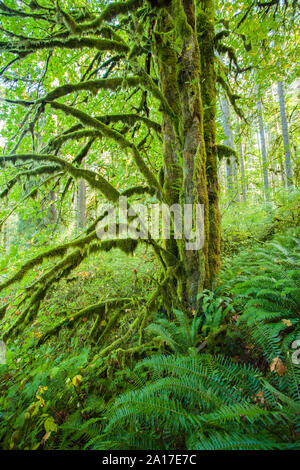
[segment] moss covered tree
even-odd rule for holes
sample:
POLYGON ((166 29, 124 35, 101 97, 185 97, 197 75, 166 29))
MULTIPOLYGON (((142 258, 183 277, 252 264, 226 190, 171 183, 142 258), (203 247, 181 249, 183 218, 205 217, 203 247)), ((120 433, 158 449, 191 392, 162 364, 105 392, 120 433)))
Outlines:
MULTIPOLYGON (((215 33, 216 8, 213 0, 129 0, 117 2, 39 2, 35 0, 24 6, 0 3, 0 15, 2 20, 0 48, 4 61, 1 71, 2 76, 24 63, 24 71, 30 64, 43 71, 42 76, 30 97, 26 94, 6 98, 6 103, 23 112, 15 141, 1 158, 2 166, 21 161, 22 169, 1 191, 1 196, 6 198, 13 186, 25 177, 40 175, 43 184, 64 182, 63 197, 75 180, 83 181, 113 204, 117 204, 120 196, 155 195, 159 201, 168 204, 204 204, 204 247, 198 250, 186 250, 184 240, 171 239, 162 244, 152 239, 98 240, 96 229, 99 218, 94 220, 81 237, 48 250, 25 263, 21 270, 0 285, 3 289, 24 278, 32 269, 46 260, 53 262, 24 294, 22 313, 6 335, 6 339, 34 320, 49 288, 73 270, 87 257, 98 251, 119 248, 129 253, 141 242, 152 247, 161 265, 160 285, 146 302, 145 313, 137 318, 131 326, 136 329, 143 326, 160 301, 168 310, 179 304, 190 311, 196 307, 199 293, 205 288, 211 288, 217 281, 220 264, 220 228, 218 168, 218 147, 216 143, 216 82, 221 87, 237 111, 236 99, 219 68, 223 68, 216 53, 227 53, 237 68, 234 52, 222 44, 222 38, 228 35, 227 29, 215 33), (107 139, 120 149, 113 156, 128 154, 139 173, 139 185, 131 185, 125 181, 121 190, 111 183, 105 171, 88 168, 85 164, 91 150, 99 149, 107 139), (56 125, 39 153, 35 151, 34 136, 40 120, 54 115, 56 125), (63 53, 73 63, 75 80, 69 73, 61 74, 57 84, 53 67, 50 75, 51 60, 58 67, 63 53), (122 96, 121 112, 102 114, 98 97, 110 103, 122 96), (147 152, 149 141, 155 140, 158 158, 147 152), (71 141, 80 148, 70 156, 64 149, 71 141), (27 136, 32 136, 32 147, 28 142, 27 136), (25 33, 21 31, 26 21, 25 33)), ((92 335, 100 336, 99 327, 105 306, 102 302, 76 314, 95 317, 92 335)), ((129 299, 111 299, 117 310, 128 304, 129 299)), ((257 2, 251 2, 246 10, 253 9, 257 2)), ((220 145, 220 153, 231 150, 220 145)), ((119 167, 125 162, 120 156, 119 167)), ((97 163, 101 166, 101 151, 97 163)))

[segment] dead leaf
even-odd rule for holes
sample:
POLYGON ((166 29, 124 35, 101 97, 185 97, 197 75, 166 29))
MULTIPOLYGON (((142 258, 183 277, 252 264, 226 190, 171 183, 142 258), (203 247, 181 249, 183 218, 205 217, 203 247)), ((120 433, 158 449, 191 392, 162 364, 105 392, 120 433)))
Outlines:
POLYGON ((288 319, 282 319, 282 323, 286 325, 287 326, 292 326, 292 322, 288 319))
POLYGON ((272 362, 270 368, 271 372, 275 371, 279 376, 283 376, 286 372, 286 370, 287 370, 285 365, 281 360, 279 357, 275 357, 272 362))
POLYGON ((44 445, 45 443, 49 438, 51 434, 51 432, 46 432, 41 441, 41 444, 44 445))

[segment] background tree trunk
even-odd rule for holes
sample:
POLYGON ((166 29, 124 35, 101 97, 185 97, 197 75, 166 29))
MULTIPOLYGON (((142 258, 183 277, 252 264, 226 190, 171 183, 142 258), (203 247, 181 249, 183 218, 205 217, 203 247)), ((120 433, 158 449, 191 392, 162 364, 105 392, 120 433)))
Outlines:
POLYGON ((285 166, 287 181, 287 186, 293 186, 293 178, 292 167, 290 147, 289 139, 288 126, 287 118, 286 114, 285 101, 283 81, 277 82, 278 92, 280 107, 281 123, 283 139, 284 148, 285 162, 285 166))
MULTIPOLYGON (((226 160, 226 165, 227 185, 230 202, 238 201, 239 198, 238 189, 235 155, 231 155, 229 160, 230 161, 226 160)), ((233 149, 234 151, 234 140, 233 133, 231 127, 230 111, 228 103, 227 97, 222 94, 221 98, 222 120, 223 130, 226 137, 225 145, 233 149)))
POLYGON ((245 168, 244 161, 243 148, 243 144, 241 140, 240 139, 239 148, 240 158, 241 174, 242 190, 242 194, 243 200, 245 203, 247 198, 246 195, 246 185, 245 168))
POLYGON ((265 139, 265 132, 264 125, 261 99, 259 99, 257 103, 258 118, 259 130, 259 137, 261 153, 262 161, 263 178, 264 186, 264 192, 266 201, 270 201, 270 193, 268 177, 268 166, 266 146, 265 139))
POLYGON ((86 185, 85 180, 79 178, 78 185, 76 199, 76 231, 80 231, 85 228, 86 224, 86 185))

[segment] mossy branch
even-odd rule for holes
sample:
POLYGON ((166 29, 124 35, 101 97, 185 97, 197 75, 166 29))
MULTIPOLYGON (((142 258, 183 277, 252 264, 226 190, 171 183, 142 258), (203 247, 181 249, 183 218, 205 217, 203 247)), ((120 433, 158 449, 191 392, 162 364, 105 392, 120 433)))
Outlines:
POLYGON ((47 40, 43 39, 36 41, 31 41, 30 39, 22 41, 0 41, 0 51, 7 52, 24 56, 40 50, 51 50, 56 48, 61 49, 74 49, 93 48, 99 51, 105 51, 128 52, 129 48, 125 43, 107 39, 100 39, 92 37, 71 37, 66 39, 52 38, 47 40))
POLYGON ((161 125, 158 123, 146 117, 131 113, 127 113, 129 114, 115 114, 100 116, 98 116, 95 118, 107 125, 111 123, 118 122, 124 122, 129 125, 131 126, 135 124, 135 123, 139 121, 145 124, 148 128, 153 129, 160 134, 161 130, 161 125))
MULTIPOLYGON (((28 306, 26 308, 11 327, 7 330, 3 336, 5 341, 18 333, 21 325, 25 326, 34 320, 38 314, 41 302, 45 297, 49 289, 54 283, 59 281, 62 277, 66 277, 73 270, 78 267, 87 256, 98 251, 109 251, 113 248, 119 248, 127 253, 134 251, 138 244, 139 240, 129 239, 122 239, 120 240, 98 240, 93 244, 87 245, 84 249, 80 248, 77 248, 65 257, 51 269, 44 274, 32 285, 26 289, 31 295, 28 306)), ((25 301, 27 297, 25 293, 25 301)))
POLYGON ((114 139, 121 147, 125 149, 127 148, 131 150, 133 157, 138 168, 143 175, 150 186, 155 188, 162 192, 162 189, 156 177, 148 167, 144 161, 140 153, 134 144, 128 140, 119 132, 111 128, 100 121, 84 112, 69 106, 56 102, 49 102, 52 108, 62 110, 66 115, 71 115, 81 121, 83 124, 91 126, 97 129, 101 132, 103 136, 114 139))
POLYGON ((115 18, 120 15, 124 15, 132 11, 134 11, 142 5, 143 0, 128 0, 124 2, 113 2, 107 5, 107 6, 99 16, 95 19, 89 22, 84 23, 80 25, 77 24, 77 28, 79 28, 80 32, 94 31, 94 30, 99 28, 105 20, 107 22, 115 18))
POLYGON ((152 188, 145 186, 141 185, 137 185, 129 188, 123 191, 121 194, 124 196, 130 197, 134 195, 142 195, 147 193, 151 195, 153 195, 155 194, 155 190, 152 188))
POLYGON ((43 97, 38 100, 37 103, 48 102, 55 100, 59 98, 75 92, 82 91, 89 91, 95 94, 101 89, 106 90, 110 90, 125 89, 131 87, 135 87, 142 84, 143 82, 142 78, 138 76, 131 76, 126 78, 122 77, 109 78, 103 79, 89 80, 72 84, 66 84, 58 87, 53 90, 43 97))
MULTIPOLYGON (((93 139, 99 138, 103 137, 101 133, 93 129, 82 129, 75 131, 71 132, 62 134, 49 140, 48 144, 45 148, 53 150, 57 150, 66 142, 70 140, 73 140, 78 141, 81 139, 89 137, 93 139)), ((82 127, 81 123, 79 126, 82 127)))
POLYGON ((9 192, 14 186, 22 177, 26 177, 29 178, 33 176, 36 176, 44 174, 51 174, 60 169, 60 166, 56 166, 45 165, 20 172, 10 180, 7 183, 6 187, 0 194, 0 199, 3 198, 8 195, 9 192))
POLYGON ((236 151, 232 148, 228 146, 222 144, 218 144, 217 147, 218 157, 220 161, 223 158, 229 159, 232 156, 234 156, 237 161, 238 157, 238 156, 236 151))
POLYGON ((109 306, 113 308, 117 308, 133 300, 130 298, 120 298, 116 299, 108 299, 88 306, 82 309, 75 314, 65 318, 39 338, 38 345, 43 344, 47 340, 53 336, 59 333, 63 327, 71 327, 75 325, 77 321, 83 318, 87 318, 94 315, 99 315, 101 319, 106 311, 106 307, 109 306))
POLYGON ((0 156, 0 166, 1 162, 10 161, 15 162, 16 160, 29 161, 48 161, 56 163, 66 170, 74 177, 77 179, 81 178, 86 180, 89 184, 92 187, 99 190, 107 199, 113 202, 117 201, 120 197, 120 193, 103 177, 98 173, 96 173, 90 170, 77 168, 71 163, 55 155, 37 154, 31 153, 33 154, 24 154, 4 155, 0 156))
POLYGON ((219 75, 218 75, 216 80, 221 86, 225 92, 234 110, 238 116, 244 119, 244 116, 242 110, 237 106, 236 101, 236 100, 240 98, 240 96, 233 93, 232 92, 228 83, 219 75))

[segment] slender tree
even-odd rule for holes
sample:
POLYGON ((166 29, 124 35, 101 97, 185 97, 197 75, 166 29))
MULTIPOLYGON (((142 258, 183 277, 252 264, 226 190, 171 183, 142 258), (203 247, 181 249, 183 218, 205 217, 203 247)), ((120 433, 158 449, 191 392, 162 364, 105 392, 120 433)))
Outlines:
POLYGON ((287 182, 287 186, 293 186, 293 177, 291 157, 290 144, 289 139, 288 124, 287 120, 285 102, 284 89, 283 80, 277 82, 278 96, 279 97, 280 109, 281 122, 283 141, 284 147, 285 163, 285 167, 287 182))
POLYGON ((223 130, 226 137, 225 145, 233 150, 230 156, 226 158, 226 167, 227 183, 228 193, 231 201, 237 201, 239 198, 239 192, 237 179, 236 160, 236 155, 234 151, 234 138, 232 129, 231 124, 230 111, 228 103, 226 96, 222 95, 221 97, 222 119, 223 130))
POLYGON ((80 231, 85 228, 86 224, 86 186, 84 178, 80 178, 78 182, 78 185, 76 197, 76 214, 75 218, 76 230, 80 231))
POLYGON ((265 131, 264 124, 262 106, 262 102, 260 98, 257 103, 258 122, 259 128, 259 134, 260 146, 262 162, 263 179, 264 187, 264 192, 266 201, 270 201, 270 193, 268 175, 268 165, 266 145, 265 136, 265 131))

